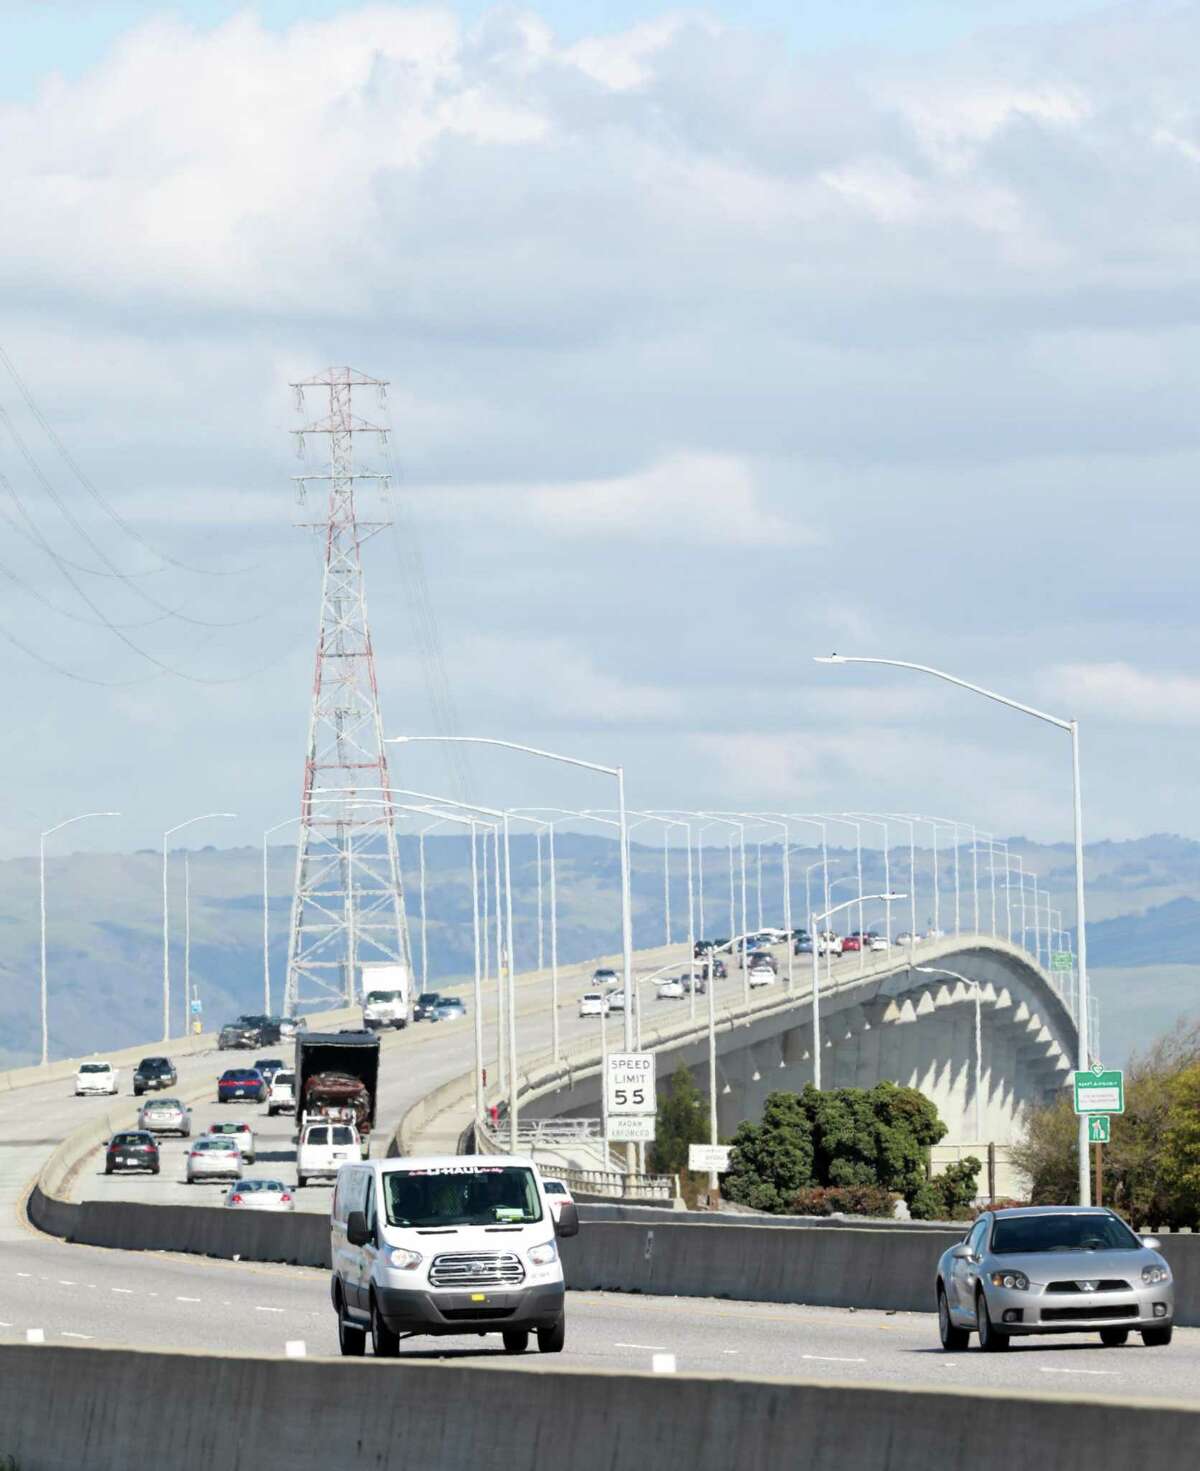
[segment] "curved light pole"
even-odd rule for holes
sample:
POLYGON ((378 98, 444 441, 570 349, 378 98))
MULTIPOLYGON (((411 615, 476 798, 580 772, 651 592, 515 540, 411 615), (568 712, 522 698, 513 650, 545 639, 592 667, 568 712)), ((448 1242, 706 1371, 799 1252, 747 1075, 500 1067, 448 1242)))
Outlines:
MULTIPOLYGON (((817 658, 822 663, 868 663, 903 668, 935 677, 1037 719, 1067 733, 1071 744, 1073 824, 1074 828, 1076 920, 1079 979, 1078 1012, 1078 1067, 1086 1071, 1090 1060, 1090 1035, 1086 940, 1084 857, 1078 719, 1063 719, 932 667, 907 661, 836 654, 817 658)), ((1091 1204, 1091 1185, 1088 1155, 1088 1126, 1086 1116, 1081 1114, 1077 1134, 1079 1203, 1084 1206, 1091 1204)))
POLYGON ((828 908, 821 914, 814 913, 810 917, 810 933, 814 936, 812 968, 811 1021, 813 1036, 813 1082, 816 1089, 821 1089, 821 1067, 819 1007, 819 969, 817 961, 817 946, 815 937, 818 932, 819 925, 826 922, 835 914, 862 902, 889 899, 904 899, 906 894, 883 894, 863 895, 858 896, 828 908))
MULTIPOLYGON (((883 838, 884 889, 890 891, 890 850, 888 821, 885 816, 872 813, 852 812, 843 815, 879 825, 882 829, 883 838)), ((885 930, 889 949, 892 942, 891 904, 889 900, 885 905, 885 930)))
POLYGON ((264 1014, 271 1015, 271 989, 269 951, 269 876, 267 840, 273 833, 301 820, 299 816, 292 816, 264 830, 262 836, 262 923, 264 1014))
POLYGON ((48 981, 45 841, 48 837, 68 826, 81 821, 98 817, 120 817, 122 813, 105 811, 84 813, 64 820, 41 833, 39 841, 40 909, 40 1001, 41 1023, 41 1066, 48 1066, 48 981))
POLYGON ((164 830, 162 837, 162 904, 163 980, 163 1044, 168 1043, 170 1034, 169 1023, 170 991, 169 948, 168 850, 166 841, 171 835, 198 822, 218 818, 236 818, 237 814, 226 812, 213 812, 195 816, 164 830))
POLYGON ((983 1143, 982 1102, 982 1044, 981 1021, 981 998, 980 983, 953 971, 937 967, 912 967, 916 971, 925 974, 949 976, 973 988, 974 996, 975 1091, 976 1133, 976 1143, 983 1143))
MULTIPOLYGON (((838 814, 820 814, 823 820, 837 822, 854 828, 856 835, 856 867, 860 896, 859 915, 858 913, 860 938, 865 930, 864 905, 865 901, 862 897, 863 882, 862 863, 861 825, 860 819, 838 814)), ((859 966, 860 972, 865 966, 865 955, 860 946, 860 957, 859 966)))

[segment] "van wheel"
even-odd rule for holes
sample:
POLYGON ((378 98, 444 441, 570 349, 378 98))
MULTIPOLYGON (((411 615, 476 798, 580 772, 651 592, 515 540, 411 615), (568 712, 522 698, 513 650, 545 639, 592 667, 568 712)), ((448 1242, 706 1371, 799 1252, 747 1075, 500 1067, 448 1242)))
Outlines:
POLYGON ((344 1300, 339 1292, 338 1303, 338 1337, 340 1354, 345 1357, 362 1357, 365 1350, 365 1333, 362 1328, 352 1323, 346 1316, 344 1300))
POLYGON ((529 1334, 528 1330, 506 1330, 502 1335, 505 1351, 512 1354, 523 1353, 528 1346, 529 1334))
POLYGON ((543 1353, 562 1353, 565 1343, 565 1312, 552 1327, 537 1329, 537 1341, 539 1351, 543 1353))
POLYGON ((388 1328, 380 1313, 374 1293, 372 1293, 370 1306, 372 1347, 375 1358, 394 1358, 399 1354, 400 1336, 388 1328))

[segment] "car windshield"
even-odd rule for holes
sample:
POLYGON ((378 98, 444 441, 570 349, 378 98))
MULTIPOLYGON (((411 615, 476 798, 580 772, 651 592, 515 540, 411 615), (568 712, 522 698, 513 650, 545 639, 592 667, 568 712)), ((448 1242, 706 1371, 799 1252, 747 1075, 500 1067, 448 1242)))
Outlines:
POLYGON ((118 1134, 113 1137, 112 1144, 115 1147, 127 1147, 142 1144, 146 1139, 146 1135, 139 1133, 131 1133, 127 1134, 118 1134))
POLYGON ((178 1110, 180 1106, 177 1100, 168 1098, 152 1101, 144 1105, 146 1111, 153 1112, 161 1112, 178 1110))
POLYGON ((106 1073, 111 1071, 109 1063, 84 1063, 79 1070, 81 1074, 91 1074, 106 1073))
POLYGON ((1050 1215, 999 1217, 993 1228, 991 1251, 997 1255, 1032 1253, 1094 1250, 1138 1250, 1142 1243, 1123 1222, 1111 1215, 1064 1213, 1050 1215))
POLYGON ((210 1136, 194 1142, 193 1150, 207 1151, 236 1152, 238 1147, 234 1141, 222 1137, 210 1136))
POLYGON ((273 1087, 278 1088, 285 1086, 289 1087, 293 1085, 295 1076, 293 1072, 281 1071, 277 1072, 273 1080, 273 1087))
POLYGON ((541 1203, 533 1170, 521 1166, 453 1165, 426 1169, 389 1171, 385 1176, 385 1196, 388 1224, 395 1226, 432 1228, 461 1225, 530 1224, 542 1219, 541 1203))
POLYGON ((421 1004, 428 1005, 435 1004, 439 999, 438 993, 427 993, 421 993, 418 999, 421 1004))
POLYGON ((551 1180, 545 1180, 543 1183, 544 1190, 547 1195, 566 1195, 565 1187, 559 1182, 551 1180))
POLYGON ((274 1180, 254 1179, 243 1179, 236 1182, 232 1188, 239 1193, 253 1192, 281 1192, 285 1189, 282 1183, 274 1180))

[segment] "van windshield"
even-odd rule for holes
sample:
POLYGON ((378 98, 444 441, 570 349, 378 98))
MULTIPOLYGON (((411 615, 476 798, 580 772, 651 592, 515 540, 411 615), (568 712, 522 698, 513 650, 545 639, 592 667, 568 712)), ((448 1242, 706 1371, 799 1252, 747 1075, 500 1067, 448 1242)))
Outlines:
POLYGON ((368 1004, 385 1004, 402 1001, 402 994, 398 991, 373 991, 368 994, 367 999, 368 1004))
POLYGON ((394 1226, 425 1228, 453 1226, 506 1224, 519 1225, 531 1224, 543 1219, 540 1196, 532 1169, 519 1166, 451 1166, 388 1172, 384 1175, 387 1222, 394 1226))

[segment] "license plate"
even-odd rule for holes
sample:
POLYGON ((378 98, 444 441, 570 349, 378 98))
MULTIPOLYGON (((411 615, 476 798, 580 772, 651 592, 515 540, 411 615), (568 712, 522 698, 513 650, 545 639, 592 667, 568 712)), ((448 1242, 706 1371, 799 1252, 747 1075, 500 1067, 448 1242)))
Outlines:
POLYGON ((117 1157, 114 1162, 119 1165, 122 1165, 128 1162, 125 1157, 117 1157))

